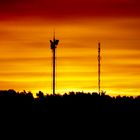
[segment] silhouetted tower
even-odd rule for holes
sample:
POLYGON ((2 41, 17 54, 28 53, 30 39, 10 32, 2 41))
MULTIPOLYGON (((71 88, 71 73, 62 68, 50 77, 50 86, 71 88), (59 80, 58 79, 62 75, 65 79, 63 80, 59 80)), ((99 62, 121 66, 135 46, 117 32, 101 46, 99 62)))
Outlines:
POLYGON ((53 58, 52 56, 53 60, 53 94, 55 94, 55 51, 56 47, 58 44, 59 40, 56 40, 55 37, 55 32, 54 35, 53 40, 50 40, 50 46, 52 50, 53 54, 53 58))
POLYGON ((98 92, 100 96, 100 78, 101 70, 100 72, 101 66, 101 60, 100 51, 101 53, 100 43, 98 43, 98 92))

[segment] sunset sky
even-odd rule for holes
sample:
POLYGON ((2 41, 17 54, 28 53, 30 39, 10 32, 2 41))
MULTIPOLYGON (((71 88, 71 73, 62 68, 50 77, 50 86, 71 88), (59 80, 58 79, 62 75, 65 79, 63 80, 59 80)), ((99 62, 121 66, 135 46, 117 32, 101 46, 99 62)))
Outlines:
POLYGON ((64 93, 70 91, 79 91, 92 92, 97 91, 98 81, 97 56, 98 42, 101 42, 101 53, 102 57, 101 62, 101 90, 106 91, 106 93, 112 96, 121 95, 131 95, 135 96, 140 94, 140 0, 61 0, 1 0, 0 3, 0 90, 10 89, 14 89, 17 91, 31 91, 35 94, 40 90, 46 93, 52 93, 52 54, 49 40, 52 39, 54 28, 56 33, 56 38, 60 40, 59 44, 56 51, 57 58, 56 59, 56 93, 64 93))

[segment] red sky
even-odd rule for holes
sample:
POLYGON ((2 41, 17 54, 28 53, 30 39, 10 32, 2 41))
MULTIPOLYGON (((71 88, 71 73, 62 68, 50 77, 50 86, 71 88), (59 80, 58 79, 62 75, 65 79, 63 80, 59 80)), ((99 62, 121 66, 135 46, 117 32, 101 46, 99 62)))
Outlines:
POLYGON ((63 0, 14 0, 1 0, 0 3, 0 16, 4 18, 10 18, 24 16, 33 16, 45 18, 61 18, 63 19, 73 17, 71 18, 84 17, 100 16, 105 17, 114 17, 118 16, 123 17, 121 16, 127 17, 131 16, 135 17, 139 17, 140 15, 140 1, 138 0, 67 0, 69 1, 63 0))

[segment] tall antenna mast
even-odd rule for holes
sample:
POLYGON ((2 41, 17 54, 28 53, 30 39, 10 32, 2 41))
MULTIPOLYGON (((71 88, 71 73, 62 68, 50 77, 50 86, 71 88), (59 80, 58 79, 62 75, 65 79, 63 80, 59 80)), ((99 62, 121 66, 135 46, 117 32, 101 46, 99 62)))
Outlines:
POLYGON ((57 44, 58 46, 59 40, 56 40, 55 37, 55 31, 54 34, 53 40, 50 40, 50 46, 52 50, 53 55, 52 60, 53 58, 53 95, 55 95, 55 56, 56 58, 55 54, 55 51, 57 44))
POLYGON ((100 72, 101 64, 101 60, 100 51, 101 53, 100 45, 100 41, 98 44, 98 92, 100 96, 100 78, 101 70, 100 72))

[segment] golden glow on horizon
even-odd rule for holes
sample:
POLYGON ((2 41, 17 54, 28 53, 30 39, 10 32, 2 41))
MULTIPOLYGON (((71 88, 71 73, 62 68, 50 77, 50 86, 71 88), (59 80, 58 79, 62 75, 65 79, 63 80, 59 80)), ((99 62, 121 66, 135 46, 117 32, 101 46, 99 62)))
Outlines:
POLYGON ((107 19, 103 19, 85 19, 74 22, 70 21, 65 23, 61 22, 57 22, 54 24, 47 24, 47 21, 39 21, 33 20, 32 22, 24 21, 1 21, 0 24, 0 89, 14 89, 18 91, 32 91, 34 94, 40 90, 44 92, 51 93, 52 81, 51 74, 52 76, 52 63, 51 59, 52 55, 49 42, 53 35, 53 29, 55 26, 56 32, 56 36, 60 41, 57 50, 57 71, 56 93, 63 93, 69 91, 81 91, 92 92, 97 91, 97 45, 99 40, 101 43, 101 52, 102 56, 101 65, 101 89, 105 91, 110 95, 139 95, 140 87, 139 85, 140 81, 139 77, 140 73, 140 26, 140 19, 136 18, 125 19, 121 18, 115 19, 111 18, 107 19))

